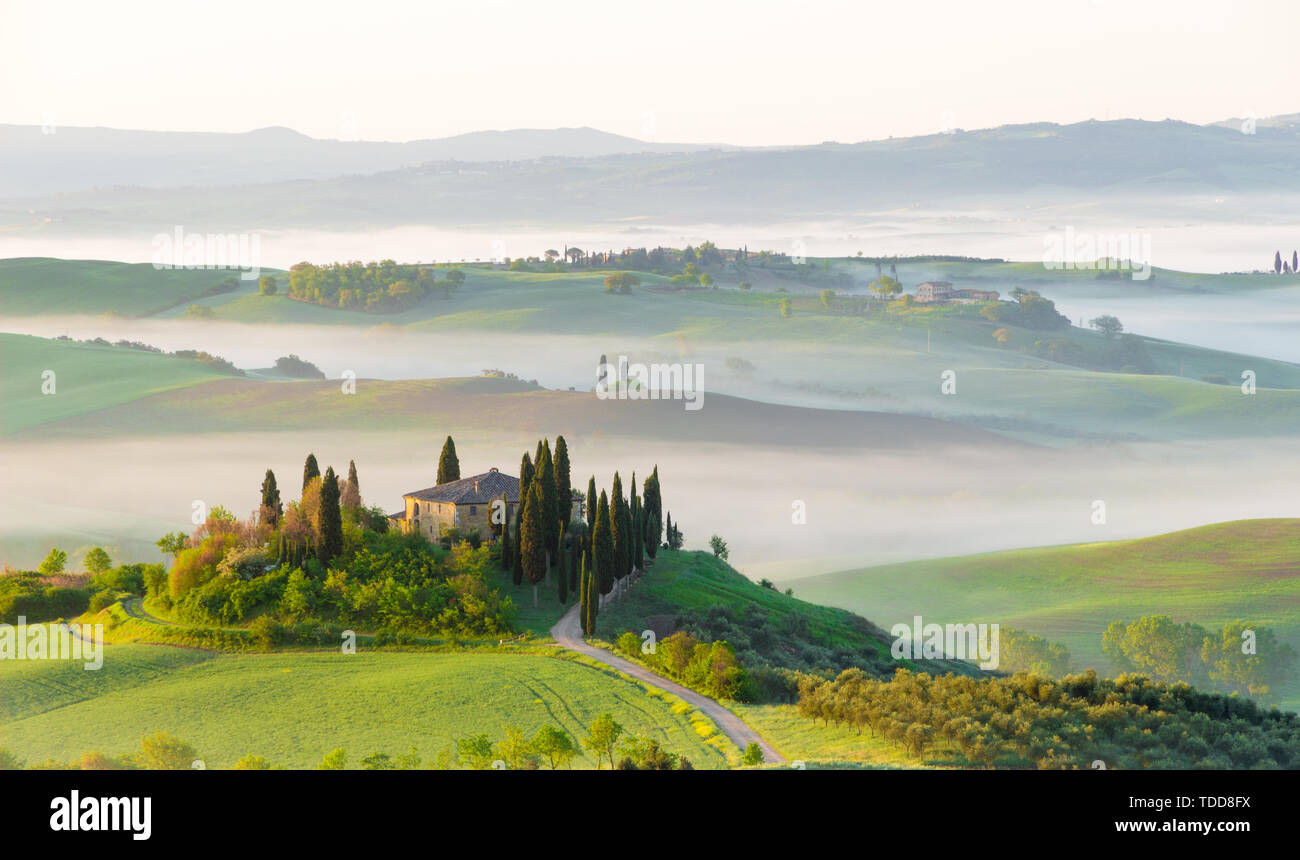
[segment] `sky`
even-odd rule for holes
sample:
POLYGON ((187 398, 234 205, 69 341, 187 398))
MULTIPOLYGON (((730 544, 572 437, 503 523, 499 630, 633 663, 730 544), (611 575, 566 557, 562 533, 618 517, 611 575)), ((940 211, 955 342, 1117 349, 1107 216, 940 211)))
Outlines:
POLYGON ((201 0, 0 0, 0 123, 233 132, 280 124, 319 138, 409 141, 487 129, 590 126, 647 140, 758 145, 853 141, 1036 121, 1068 122, 1125 117, 1209 122, 1252 114, 1259 117, 1300 111, 1300 55, 1284 38, 1300 30, 1300 5, 1292 0, 1007 0, 890 3, 793 0, 611 2, 607 0, 475 0, 468 2, 201 0))

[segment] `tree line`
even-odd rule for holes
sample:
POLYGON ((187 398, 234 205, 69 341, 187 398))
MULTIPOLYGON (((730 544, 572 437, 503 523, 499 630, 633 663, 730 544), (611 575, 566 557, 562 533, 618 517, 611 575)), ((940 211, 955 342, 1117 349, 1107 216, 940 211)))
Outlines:
POLYGON ((933 676, 901 669, 889 680, 874 679, 858 669, 848 669, 832 680, 809 675, 800 676, 797 710, 805 718, 881 738, 919 759, 929 754, 943 763, 961 766, 1058 769, 1091 768, 1099 760, 1108 768, 1202 768, 1231 769, 1300 767, 1300 717, 1293 713, 1264 709, 1249 699, 1204 692, 1183 683, 1169 684, 1130 674, 1101 680, 1093 670, 1055 680, 1038 674, 1020 673, 1010 677, 979 679, 957 675, 933 676))

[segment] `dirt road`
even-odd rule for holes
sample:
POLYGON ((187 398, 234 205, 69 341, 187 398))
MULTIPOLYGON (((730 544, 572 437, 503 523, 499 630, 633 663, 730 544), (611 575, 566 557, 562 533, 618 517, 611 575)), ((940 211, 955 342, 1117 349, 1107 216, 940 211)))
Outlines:
POLYGON ((578 616, 580 606, 574 605, 551 630, 551 634, 561 646, 591 657, 637 679, 678 696, 711 718, 725 735, 743 750, 750 742, 757 742, 767 763, 787 761, 784 757, 735 714, 714 700, 667 679, 640 665, 614 655, 608 651, 588 644, 583 638, 578 616))

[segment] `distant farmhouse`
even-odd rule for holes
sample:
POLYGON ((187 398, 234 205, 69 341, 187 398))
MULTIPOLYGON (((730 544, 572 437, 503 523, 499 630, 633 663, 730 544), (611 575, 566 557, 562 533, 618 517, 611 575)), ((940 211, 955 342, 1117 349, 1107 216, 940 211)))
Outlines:
POLYGON ((915 301, 919 303, 976 302, 996 301, 1000 297, 997 291, 966 289, 954 290, 950 282, 937 281, 920 283, 916 288, 915 301))
MULTIPOLYGON (((439 541, 446 529, 455 528, 465 532, 477 530, 486 539, 491 539, 490 519, 493 503, 504 499, 506 524, 513 523, 520 497, 520 478, 501 473, 495 466, 487 472, 404 494, 404 511, 389 515, 390 526, 406 533, 418 532, 431 541, 439 541)), ((585 502, 575 490, 570 519, 582 519, 585 515, 585 502)))

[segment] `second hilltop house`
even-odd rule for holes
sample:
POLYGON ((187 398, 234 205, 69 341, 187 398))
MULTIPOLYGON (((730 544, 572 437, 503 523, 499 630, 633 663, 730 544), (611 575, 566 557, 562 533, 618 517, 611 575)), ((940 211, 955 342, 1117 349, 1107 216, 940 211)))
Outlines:
MULTIPOLYGON (((404 510, 389 515, 390 525, 405 533, 418 532, 431 541, 439 541, 447 529, 455 528, 465 532, 477 530, 486 540, 491 538, 490 519, 493 503, 505 499, 505 523, 513 523, 519 503, 520 480, 493 467, 487 472, 404 494, 404 510)), ((570 515, 574 520, 584 517, 584 500, 576 492, 570 515)))
POLYGON ((919 303, 929 303, 994 301, 998 300, 999 295, 996 291, 969 289, 954 289, 951 282, 938 281, 932 282, 927 281, 916 286, 915 300, 919 303))

